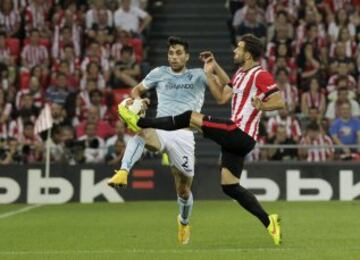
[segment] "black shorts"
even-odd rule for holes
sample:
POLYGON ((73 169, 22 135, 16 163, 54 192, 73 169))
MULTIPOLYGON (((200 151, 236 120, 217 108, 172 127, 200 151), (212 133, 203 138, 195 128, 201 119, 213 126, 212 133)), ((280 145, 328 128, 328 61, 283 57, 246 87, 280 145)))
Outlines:
POLYGON ((226 168, 231 171, 233 175, 239 178, 241 174, 243 166, 244 159, 247 154, 255 147, 256 141, 246 133, 239 129, 237 125, 233 121, 229 119, 215 118, 208 116, 204 116, 202 128, 204 137, 211 139, 220 145, 222 149, 222 153, 221 166, 226 168))

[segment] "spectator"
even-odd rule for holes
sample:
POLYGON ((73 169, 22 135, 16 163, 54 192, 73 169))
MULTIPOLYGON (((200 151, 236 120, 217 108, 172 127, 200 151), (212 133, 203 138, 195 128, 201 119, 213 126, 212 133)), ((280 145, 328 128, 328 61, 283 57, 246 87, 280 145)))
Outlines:
POLYGON ((33 96, 29 94, 25 94, 21 96, 21 100, 20 107, 17 113, 19 114, 17 115, 23 118, 27 118, 31 120, 34 123, 39 113, 39 108, 38 108, 35 106, 33 96))
POLYGON ((121 51, 121 59, 115 65, 112 76, 110 86, 111 84, 112 89, 125 88, 130 88, 135 86, 138 84, 138 80, 137 80, 140 75, 140 66, 136 62, 134 57, 133 48, 129 46, 124 46, 121 51))
POLYGON ((76 33, 73 28, 69 26, 65 26, 60 29, 60 27, 56 25, 54 32, 54 34, 52 46, 52 57, 55 59, 59 59, 64 57, 65 47, 68 46, 72 46, 76 57, 79 57, 81 53, 81 48, 80 41, 77 37, 76 33))
POLYGON ((114 135, 106 140, 106 146, 108 150, 108 153, 112 153, 114 151, 112 150, 117 140, 120 140, 126 143, 130 137, 130 135, 126 133, 125 127, 123 122, 121 121, 117 121, 115 124, 115 135, 114 135))
POLYGON ((4 90, 0 88, 0 132, 0 138, 6 139, 8 136, 8 129, 7 125, 9 121, 10 116, 12 111, 12 107, 11 103, 6 102, 6 98, 4 90))
POLYGON ((40 162, 43 158, 43 144, 42 140, 39 136, 34 134, 34 123, 30 121, 26 121, 28 122, 24 122, 24 126, 23 131, 19 136, 19 140, 22 145, 22 152, 24 156, 25 162, 25 163, 29 163, 40 162))
POLYGON ((118 139, 115 144, 114 147, 114 151, 111 153, 109 153, 107 154, 105 159, 106 163, 111 165, 116 164, 120 164, 122 160, 125 150, 125 145, 123 141, 119 139, 118 139))
POLYGON ((91 122, 87 122, 85 128, 85 135, 79 138, 79 141, 84 141, 85 145, 85 149, 84 153, 85 157, 85 162, 88 163, 99 163, 104 161, 106 152, 105 148, 105 144, 104 140, 100 137, 96 135, 96 131, 97 126, 96 124, 91 122))
POLYGON ((337 42, 336 45, 333 57, 329 59, 329 69, 330 75, 338 72, 337 71, 337 70, 340 63, 345 63, 347 66, 348 72, 349 72, 355 75, 356 73, 356 66, 354 60, 351 58, 346 57, 346 45, 342 42, 337 42))
POLYGON ((19 12, 15 9, 13 0, 2 0, 0 4, 0 27, 2 27, 9 38, 14 38, 19 36, 20 27, 21 23, 21 18, 19 12))
POLYGON ((265 25, 257 20, 257 9, 253 8, 247 8, 246 17, 243 22, 241 22, 239 26, 234 28, 234 29, 236 33, 236 40, 239 41, 242 35, 249 33, 253 34, 259 38, 265 43, 266 37, 266 29, 265 25))
POLYGON ((32 30, 36 28, 36 29, 40 30, 44 28, 49 28, 48 17, 49 11, 52 5, 51 1, 39 0, 31 0, 29 4, 26 8, 24 13, 25 19, 25 28, 27 32, 31 32, 32 30))
POLYGON ((300 148, 298 152, 300 158, 308 161, 309 162, 321 162, 331 160, 334 158, 334 154, 333 143, 330 137, 322 133, 321 133, 319 125, 314 122, 312 122, 306 127, 306 131, 304 136, 300 142, 301 145, 312 146, 310 149, 310 147, 300 148), (318 146, 324 146, 322 147, 316 147, 318 146))
POLYGON ((104 139, 114 135, 115 132, 113 128, 106 122, 100 119, 100 112, 98 108, 96 107, 91 107, 88 111, 88 113, 87 120, 83 121, 76 127, 77 137, 79 138, 85 135, 85 126, 89 123, 94 123, 96 127, 96 136, 98 136, 104 139))
POLYGON ((113 19, 112 12, 106 8, 104 1, 105 0, 95 0, 92 6, 92 8, 87 11, 86 16, 86 28, 89 29, 94 29, 112 27, 113 21, 113 19))
POLYGON ((355 27, 351 22, 345 9, 340 9, 336 12, 336 16, 335 21, 333 21, 329 24, 328 31, 328 35, 329 35, 332 42, 335 42, 338 37, 340 30, 340 28, 344 27, 348 29, 350 34, 350 36, 353 40, 355 37, 355 27))
POLYGON ((31 32, 30 43, 24 47, 21 55, 22 59, 22 65, 23 67, 28 69, 28 70, 32 69, 35 65, 48 66, 49 64, 49 58, 48 51, 45 46, 40 45, 40 34, 39 30, 35 29, 34 28, 31 32))
POLYGON ((2 63, 6 65, 8 65, 12 64, 12 58, 10 50, 6 43, 6 37, 5 33, 1 32, 0 33, 0 63, 2 63))
POLYGON ((33 77, 30 79, 29 88, 23 89, 18 92, 16 98, 16 106, 18 109, 22 107, 22 106, 21 102, 24 95, 28 95, 32 97, 33 101, 33 105, 38 109, 40 109, 43 105, 44 101, 42 92, 40 88, 41 87, 38 78, 34 77, 33 77))
MULTIPOLYGON (((283 148, 271 148, 273 149, 269 149, 268 154, 269 159, 272 160, 291 160, 296 159, 297 155, 295 149, 283 148)), ((291 138, 287 137, 286 129, 284 126, 280 125, 276 128, 276 132, 275 136, 271 139, 269 141, 270 144, 279 145, 294 145, 295 141, 291 138)))
POLYGON ((308 91, 302 94, 301 101, 301 111, 304 116, 308 116, 309 114, 309 109, 310 107, 314 107, 318 108, 320 115, 323 115, 325 111, 326 107, 326 100, 325 96, 321 91, 320 87, 319 86, 319 82, 317 78, 312 78, 310 81, 310 86, 308 91))
POLYGON ((93 41, 90 45, 87 51, 87 55, 84 59, 81 64, 81 70, 88 73, 88 68, 90 63, 96 63, 99 67, 105 76, 108 75, 109 69, 109 63, 107 59, 107 54, 106 49, 103 48, 97 41, 93 41))
POLYGON ((265 23, 265 14, 263 10, 257 4, 256 0, 247 0, 246 2, 245 0, 245 5, 240 9, 238 9, 235 13, 233 17, 233 22, 232 24, 234 28, 237 28, 243 22, 249 17, 246 15, 248 11, 248 9, 256 9, 256 18, 257 22, 264 23, 265 23))
POLYGON ((88 81, 92 81, 96 82, 96 87, 101 90, 104 90, 106 86, 106 82, 104 77, 101 72, 100 69, 99 65, 95 62, 90 62, 87 66, 86 73, 83 77, 80 82, 80 89, 83 90, 86 88, 87 84, 88 81))
POLYGON ((46 91, 45 98, 47 102, 51 102, 60 104, 64 105, 69 94, 69 92, 67 88, 68 84, 67 83, 67 78, 65 74, 60 73, 57 78, 56 84, 52 86, 49 87, 46 91))
POLYGON ((285 10, 281 10, 276 13, 276 19, 274 23, 270 23, 272 24, 267 28, 267 39, 269 43, 275 36, 276 28, 281 27, 288 27, 288 31, 289 33, 288 37, 291 38, 293 38, 294 33, 294 29, 292 24, 291 23, 288 18, 288 14, 285 10))
POLYGON ((289 81, 288 72, 287 70, 283 68, 284 69, 279 69, 276 74, 276 81, 277 85, 281 92, 287 106, 290 114, 296 113, 295 112, 295 111, 299 104, 298 95, 298 91, 296 87, 291 85, 290 85, 289 81))
POLYGON ((355 78, 351 75, 349 75, 348 65, 344 62, 340 62, 338 65, 337 69, 337 73, 329 78, 327 86, 327 91, 329 94, 329 99, 332 100, 336 99, 336 92, 338 87, 347 87, 351 92, 351 96, 353 97, 357 94, 358 90, 357 85, 355 78), (341 81, 345 80, 344 81, 346 82, 339 82, 341 81))
MULTIPOLYGON (((345 48, 345 54, 346 58, 351 58, 355 55, 356 49, 356 42, 351 38, 350 33, 347 27, 342 27, 341 29, 340 27, 338 38, 336 42, 338 43, 342 43, 345 48)), ((330 48, 330 56, 332 59, 335 55, 336 43, 332 42, 330 48)))
POLYGON ((310 79, 319 75, 320 64, 316 55, 314 51, 312 43, 308 43, 310 42, 304 44, 303 48, 302 48, 298 57, 298 62, 300 74, 299 80, 302 84, 298 86, 303 89, 305 84, 306 85, 309 81, 310 79))
POLYGON ((351 116, 354 117, 359 117, 360 115, 360 108, 359 104, 356 100, 352 99, 349 98, 350 94, 346 86, 339 88, 337 92, 337 99, 330 102, 328 105, 326 112, 325 117, 331 120, 335 120, 334 119, 339 117, 340 105, 344 103, 349 102, 351 106, 351 116))
POLYGON ((66 115, 66 112, 62 104, 54 103, 52 103, 51 106, 51 113, 54 126, 67 126, 71 125, 69 121, 69 119, 66 115))
POLYGON ((289 115, 288 109, 286 106, 286 108, 279 110, 279 115, 270 118, 268 122, 267 129, 268 139, 272 139, 275 136, 277 127, 280 125, 284 126, 286 130, 286 134, 288 138, 292 138, 294 141, 298 142, 301 136, 301 130, 300 125, 296 118, 293 117, 289 115))
MULTIPOLYGON (((351 112, 351 107, 350 102, 345 101, 340 105, 339 116, 332 124, 330 128, 330 133, 335 144, 340 145, 355 145, 360 144, 360 121, 358 118, 352 117, 351 112)), ((340 156, 347 157, 351 156, 351 152, 356 150, 344 147, 340 156)))
POLYGON ((107 108, 105 104, 104 103, 103 94, 100 90, 96 89, 91 91, 89 97, 90 95, 90 106, 92 106, 97 107, 100 112, 100 118, 104 118, 105 114, 107 110, 107 108))
MULTIPOLYGON (((0 160, 0 164, 4 165, 15 164, 19 164, 23 163, 24 159, 20 151, 20 145, 17 139, 12 137, 9 137, 7 141, 7 146, 0 151, 1 156, 0 160)), ((0 140, 3 141, 5 140, 0 140)))
POLYGON ((121 7, 115 12, 114 17, 114 23, 118 30, 125 30, 132 33, 136 36, 138 36, 142 34, 144 30, 148 27, 152 19, 152 17, 146 12, 136 7, 131 7, 131 0, 121 0, 121 7), (141 24, 140 22, 141 19, 141 24))

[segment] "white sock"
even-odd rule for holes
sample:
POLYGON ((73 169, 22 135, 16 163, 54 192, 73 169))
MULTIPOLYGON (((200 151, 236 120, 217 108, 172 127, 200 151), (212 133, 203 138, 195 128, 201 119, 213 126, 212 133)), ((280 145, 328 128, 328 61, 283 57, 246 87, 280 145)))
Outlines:
POLYGON ((189 220, 191 215, 193 204, 193 196, 191 192, 190 193, 189 198, 186 200, 178 196, 178 200, 177 201, 179 205, 180 218, 180 222, 185 225, 189 224, 189 220))
POLYGON ((121 168, 126 170, 129 172, 134 165, 141 157, 144 150, 145 142, 145 140, 141 137, 137 135, 131 137, 128 142, 126 146, 126 147, 122 161, 121 168))

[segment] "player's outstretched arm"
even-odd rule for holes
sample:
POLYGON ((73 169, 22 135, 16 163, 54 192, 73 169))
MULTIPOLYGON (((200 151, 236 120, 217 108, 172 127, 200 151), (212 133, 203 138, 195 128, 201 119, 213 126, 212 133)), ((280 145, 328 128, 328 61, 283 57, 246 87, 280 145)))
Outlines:
POLYGON ((135 99, 140 99, 142 94, 147 91, 147 90, 141 82, 140 84, 136 85, 131 91, 131 97, 135 99))
POLYGON ((219 81, 219 80, 216 75, 207 72, 206 74, 208 86, 210 91, 217 102, 217 103, 221 105, 225 104, 231 99, 232 95, 232 89, 226 85, 224 87, 219 81))
POLYGON ((230 81, 230 79, 228 75, 217 62, 212 52, 208 51, 205 51, 200 53, 200 60, 205 63, 204 64, 211 62, 213 65, 213 72, 218 78, 221 85, 223 86, 227 85, 230 81))
POLYGON ((217 102, 219 104, 224 104, 228 102, 231 98, 232 94, 232 89, 226 85, 229 81, 225 81, 229 78, 225 72, 225 76, 223 76, 215 74, 215 67, 218 66, 212 54, 213 53, 211 53, 204 52, 200 54, 200 58, 204 63, 204 70, 206 77, 208 86, 210 91, 217 102))
POLYGON ((285 103, 280 91, 277 91, 273 93, 269 95, 269 96, 262 100, 257 96, 253 97, 251 103, 252 101, 252 104, 256 109, 264 111, 271 111, 275 110, 282 109, 285 107, 285 103))

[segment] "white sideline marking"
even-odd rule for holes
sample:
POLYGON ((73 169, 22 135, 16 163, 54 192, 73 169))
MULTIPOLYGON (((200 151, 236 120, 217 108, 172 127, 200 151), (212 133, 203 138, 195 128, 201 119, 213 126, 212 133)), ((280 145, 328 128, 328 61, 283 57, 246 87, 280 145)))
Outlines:
POLYGON ((36 204, 34 205, 27 206, 13 211, 12 211, 1 214, 0 215, 0 219, 4 219, 18 214, 26 212, 39 207, 44 206, 43 204, 36 204))
MULTIPOLYGON (((123 253, 144 254, 185 254, 196 253, 221 252, 219 253, 230 252, 274 252, 304 250, 310 251, 319 250, 319 248, 307 249, 309 248, 302 248, 297 248, 230 248, 208 249, 166 249, 162 250, 150 249, 138 249, 116 250, 62 250, 40 251, 0 251, 0 255, 64 255, 75 254, 79 255, 92 254, 119 254, 123 253)), ((344 248, 341 250, 355 251, 359 251, 360 248, 344 248)), ((330 250, 326 246, 325 250, 330 250)))

